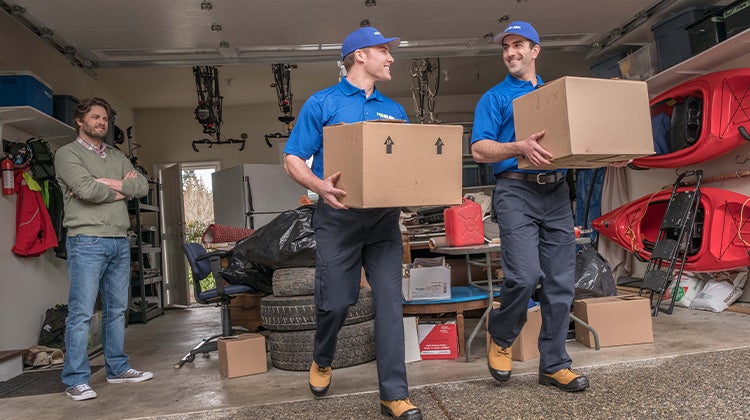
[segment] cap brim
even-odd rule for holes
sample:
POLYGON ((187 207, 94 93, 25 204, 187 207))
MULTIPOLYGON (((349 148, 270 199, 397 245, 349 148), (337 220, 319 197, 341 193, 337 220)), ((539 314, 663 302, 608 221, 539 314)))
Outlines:
POLYGON ((502 45, 502 41, 504 38, 504 37, 514 33, 506 32, 502 32, 500 33, 499 33, 493 37, 493 41, 494 43, 502 45))
POLYGON ((387 44, 391 50, 398 48, 400 43, 400 38, 398 37, 395 37, 391 38, 386 38, 386 42, 383 44, 387 44))

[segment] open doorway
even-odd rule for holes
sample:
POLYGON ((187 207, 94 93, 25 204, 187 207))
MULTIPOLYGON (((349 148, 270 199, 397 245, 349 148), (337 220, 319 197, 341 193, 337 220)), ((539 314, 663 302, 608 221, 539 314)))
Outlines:
POLYGON ((156 165, 153 171, 158 174, 162 189, 162 236, 164 263, 165 293, 165 302, 167 306, 188 306, 195 302, 192 290, 192 274, 188 267, 181 246, 186 242, 200 242, 205 228, 214 222, 213 209, 213 191, 210 174, 220 169, 220 162, 216 161, 156 165))

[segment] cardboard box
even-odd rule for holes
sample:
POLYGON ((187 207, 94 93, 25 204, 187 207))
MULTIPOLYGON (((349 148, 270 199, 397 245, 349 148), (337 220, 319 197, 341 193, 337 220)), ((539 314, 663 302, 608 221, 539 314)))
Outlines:
POLYGON ((539 357, 538 343, 542 322, 540 306, 538 305, 528 309, 527 320, 519 334, 511 346, 512 354, 512 360, 521 361, 530 360, 539 357))
POLYGON ((348 193, 342 201, 347 206, 357 208, 401 207, 406 206, 431 206, 460 204, 462 195, 462 125, 407 124, 381 121, 368 121, 349 124, 327 126, 323 128, 324 144, 324 177, 337 172, 342 172, 336 186, 348 193))
POLYGON ((519 159, 519 168, 525 169, 592 168, 607 166, 610 162, 621 161, 654 154, 653 139, 647 85, 641 81, 588 78, 566 76, 548 83, 537 90, 515 99, 513 103, 516 139, 522 140, 537 132, 546 131, 539 144, 554 155, 553 165, 536 167, 526 159, 519 159))
POLYGON ((419 341, 417 329, 418 321, 418 317, 403 317, 405 344, 405 362, 408 363, 422 360, 421 359, 419 341))
MULTIPOLYGON (((511 345, 512 360, 519 361, 524 361, 533 359, 539 357, 538 342, 542 322, 540 306, 537 304, 528 309, 527 316, 527 320, 519 334, 511 345)), ((500 307, 500 302, 493 302, 493 310, 500 307)), ((489 347, 491 337, 487 333, 487 347, 489 347)))
POLYGON ((262 324, 260 312, 260 308, 261 298, 266 295, 259 293, 244 293, 236 295, 231 301, 229 306, 231 322, 233 326, 241 326, 245 328, 250 332, 257 331, 262 324))
POLYGON ((403 298, 407 301, 447 299, 451 299, 451 267, 443 266, 436 267, 414 267, 409 270, 409 277, 402 278, 402 292, 403 298))
POLYGON ((458 344, 457 327, 454 321, 447 322, 433 321, 421 322, 417 325, 420 353, 422 360, 458 359, 458 344))
POLYGON ((267 372, 267 367, 266 354, 265 337, 259 334, 251 333, 237 336, 218 339, 219 365, 221 375, 230 378, 267 372))
MULTIPOLYGON (((606 347, 634 344, 653 343, 652 320, 649 299, 645 297, 629 295, 574 300, 573 314, 593 327, 598 332, 600 347, 606 347)), ((591 348, 595 347, 593 335, 589 330, 575 322, 576 340, 591 348)))

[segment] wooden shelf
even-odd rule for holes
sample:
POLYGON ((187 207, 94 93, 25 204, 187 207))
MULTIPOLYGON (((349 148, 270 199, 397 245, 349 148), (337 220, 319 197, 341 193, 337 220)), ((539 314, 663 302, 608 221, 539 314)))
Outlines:
POLYGON ((724 63, 750 54, 750 29, 748 29, 670 68, 666 69, 646 80, 649 92, 653 97, 672 87, 695 77, 712 72, 718 66, 724 63))

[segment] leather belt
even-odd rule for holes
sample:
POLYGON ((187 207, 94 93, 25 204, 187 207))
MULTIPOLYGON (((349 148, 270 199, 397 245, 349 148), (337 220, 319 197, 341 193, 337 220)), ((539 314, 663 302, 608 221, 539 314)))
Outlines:
POLYGON ((521 180, 535 183, 541 185, 558 182, 566 176, 562 172, 540 173, 526 173, 507 171, 495 176, 500 178, 521 180))

